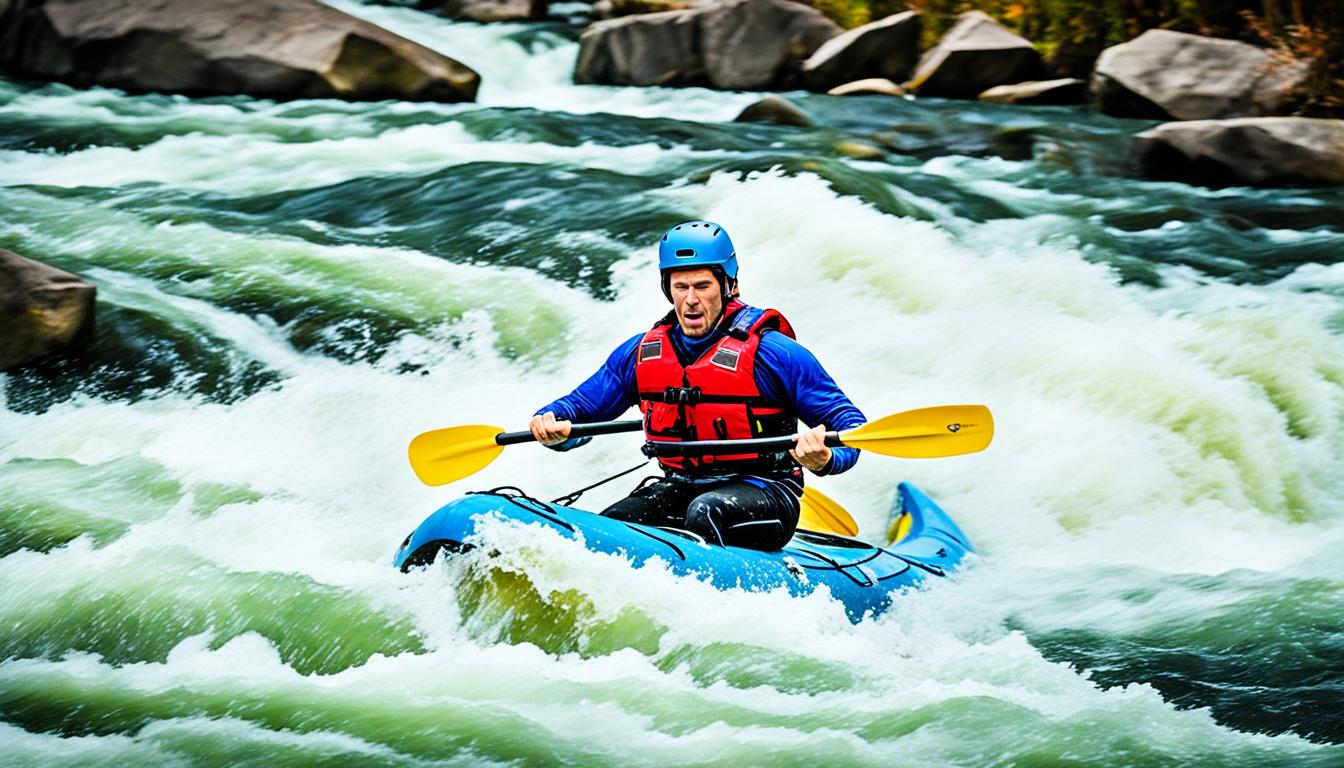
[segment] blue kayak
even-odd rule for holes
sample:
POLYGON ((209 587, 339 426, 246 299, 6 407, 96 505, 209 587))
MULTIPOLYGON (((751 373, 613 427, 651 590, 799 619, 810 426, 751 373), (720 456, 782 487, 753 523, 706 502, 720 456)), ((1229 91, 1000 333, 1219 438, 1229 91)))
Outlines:
POLYGON ((943 577, 973 549, 966 536, 944 511, 917 487, 903 481, 898 487, 887 538, 895 543, 882 547, 830 534, 799 531, 782 550, 764 551, 707 544, 699 536, 687 531, 621 522, 591 512, 539 501, 512 487, 470 494, 435 511, 403 541, 393 563, 402 570, 431 563, 442 552, 453 553, 471 549, 478 519, 490 515, 546 526, 570 538, 580 537, 589 550, 623 555, 638 567, 654 556, 665 562, 674 573, 706 579, 721 589, 771 590, 785 588, 795 595, 805 595, 824 585, 835 598, 843 602, 852 621, 879 614, 890 606, 893 595, 932 576, 943 577))

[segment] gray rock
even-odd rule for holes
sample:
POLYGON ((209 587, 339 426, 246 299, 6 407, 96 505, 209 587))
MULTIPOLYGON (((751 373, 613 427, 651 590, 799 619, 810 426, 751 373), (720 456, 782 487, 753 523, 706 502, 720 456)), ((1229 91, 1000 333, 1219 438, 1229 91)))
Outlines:
POLYGON ((73 275, 0 248, 0 370, 8 370, 67 347, 87 333, 92 327, 96 287, 73 275))
POLYGON ((825 42, 843 30, 814 8, 786 0, 732 0, 706 7, 699 12, 702 20, 701 42, 710 83, 718 89, 751 90, 790 87, 796 84, 801 63, 825 42))
POLYGON ((429 8, 450 18, 484 22, 517 21, 543 18, 546 14, 547 0, 446 0, 429 8))
POLYGON ((127 89, 192 94, 241 94, 277 98, 342 98, 352 100, 397 99, 444 102, 473 100, 480 76, 458 62, 379 27, 312 0, 86 0, 4 0, 0 2, 0 72, 32 78, 127 89))
POLYGON ((696 11, 688 10, 638 15, 600 21, 589 26, 580 37, 580 48, 574 76, 575 82, 642 86, 669 85, 689 86, 705 84, 707 80, 700 50, 700 22, 696 11))
POLYGON ((1043 70, 1040 56, 1030 42, 1006 29, 985 13, 978 11, 969 11, 959 15, 958 20, 937 45, 922 56, 907 88, 921 95, 974 98, 992 86, 1021 82, 1038 78, 1043 70))
POLYGON ((786 0, 732 0, 691 10, 646 14, 606 20, 591 25, 580 38, 580 50, 574 78, 576 82, 628 85, 708 86, 721 89, 760 90, 787 87, 797 82, 800 62, 840 29, 813 8, 786 0))
POLYGON ((1147 178, 1182 181, 1214 187, 1233 185, 1293 186, 1344 185, 1344 120, 1291 117, 1257 117, 1219 120, 1203 120, 1166 123, 1137 135, 1133 147, 1134 158, 1147 178))
POLYGON ((809 127, 814 123, 807 114, 791 102, 778 96, 769 95, 747 107, 735 118, 733 122, 746 122, 765 123, 801 127, 809 127))
POLYGON ((817 91, 826 91, 843 84, 865 79, 878 78, 900 82, 908 76, 919 55, 919 39, 922 27, 920 13, 913 11, 905 11, 847 31, 826 41, 802 65, 803 78, 808 88, 817 91))
POLYGON ((885 157, 886 153, 881 147, 866 141, 846 139, 837 142, 834 146, 835 151, 843 156, 858 160, 877 160, 885 157))
POLYGON ((1073 78, 1062 78, 1053 80, 1033 81, 992 87, 980 94, 979 99, 985 101, 1008 104, 1038 105, 1083 103, 1087 97, 1087 84, 1084 80, 1073 78))
POLYGON ((826 93, 833 96, 862 95, 873 95, 906 96, 906 91, 901 86, 890 80, 882 78, 868 78, 843 84, 829 89, 826 93))
POLYGON ((1276 115, 1291 111, 1293 100, 1289 93, 1306 75, 1305 67, 1276 60, 1268 51, 1245 43, 1165 30, 1149 30, 1131 41, 1106 49, 1098 59, 1091 83, 1095 108, 1110 115, 1185 120, 1276 115))
POLYGON ((707 4, 701 0, 599 0, 592 5, 591 16, 596 19, 605 19, 640 14, 645 14, 678 10, 685 10, 707 4))

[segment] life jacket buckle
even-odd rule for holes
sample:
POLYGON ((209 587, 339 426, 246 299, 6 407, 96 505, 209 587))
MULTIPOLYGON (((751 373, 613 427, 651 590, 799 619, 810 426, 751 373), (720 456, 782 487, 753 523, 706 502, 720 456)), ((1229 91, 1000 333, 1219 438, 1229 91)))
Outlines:
POLYGON ((665 403, 671 404, 692 405, 699 403, 702 397, 702 392, 701 388, 697 386, 688 388, 684 387, 666 387, 663 399, 665 403))

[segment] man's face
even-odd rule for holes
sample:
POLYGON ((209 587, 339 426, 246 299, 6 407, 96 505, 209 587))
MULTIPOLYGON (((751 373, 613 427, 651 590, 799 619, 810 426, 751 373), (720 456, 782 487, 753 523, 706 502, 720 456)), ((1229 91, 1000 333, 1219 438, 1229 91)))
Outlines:
POLYGON ((711 329, 710 323, 718 319, 723 306, 722 292, 715 272, 706 268, 673 271, 670 275, 669 286, 676 315, 681 329, 686 336, 694 338, 705 336, 711 329))

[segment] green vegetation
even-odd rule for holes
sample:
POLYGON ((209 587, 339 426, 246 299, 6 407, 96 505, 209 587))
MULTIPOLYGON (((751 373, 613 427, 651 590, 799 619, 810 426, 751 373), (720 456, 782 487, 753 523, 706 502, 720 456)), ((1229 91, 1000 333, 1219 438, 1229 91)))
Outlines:
POLYGON ((1160 28, 1237 39, 1274 49, 1285 62, 1312 61, 1312 75, 1300 94, 1303 114, 1344 116, 1344 2, 1309 2, 1305 0, 907 0, 807 0, 811 4, 845 27, 857 26, 909 8, 923 12, 925 46, 932 46, 953 24, 958 14, 968 10, 982 10, 1036 44, 1061 74, 1084 77, 1096 55, 1106 46, 1122 43, 1149 29, 1160 28))
POLYGON ((903 0, 803 0, 809 5, 819 10, 845 28, 852 28, 915 7, 915 3, 908 3, 903 0))

